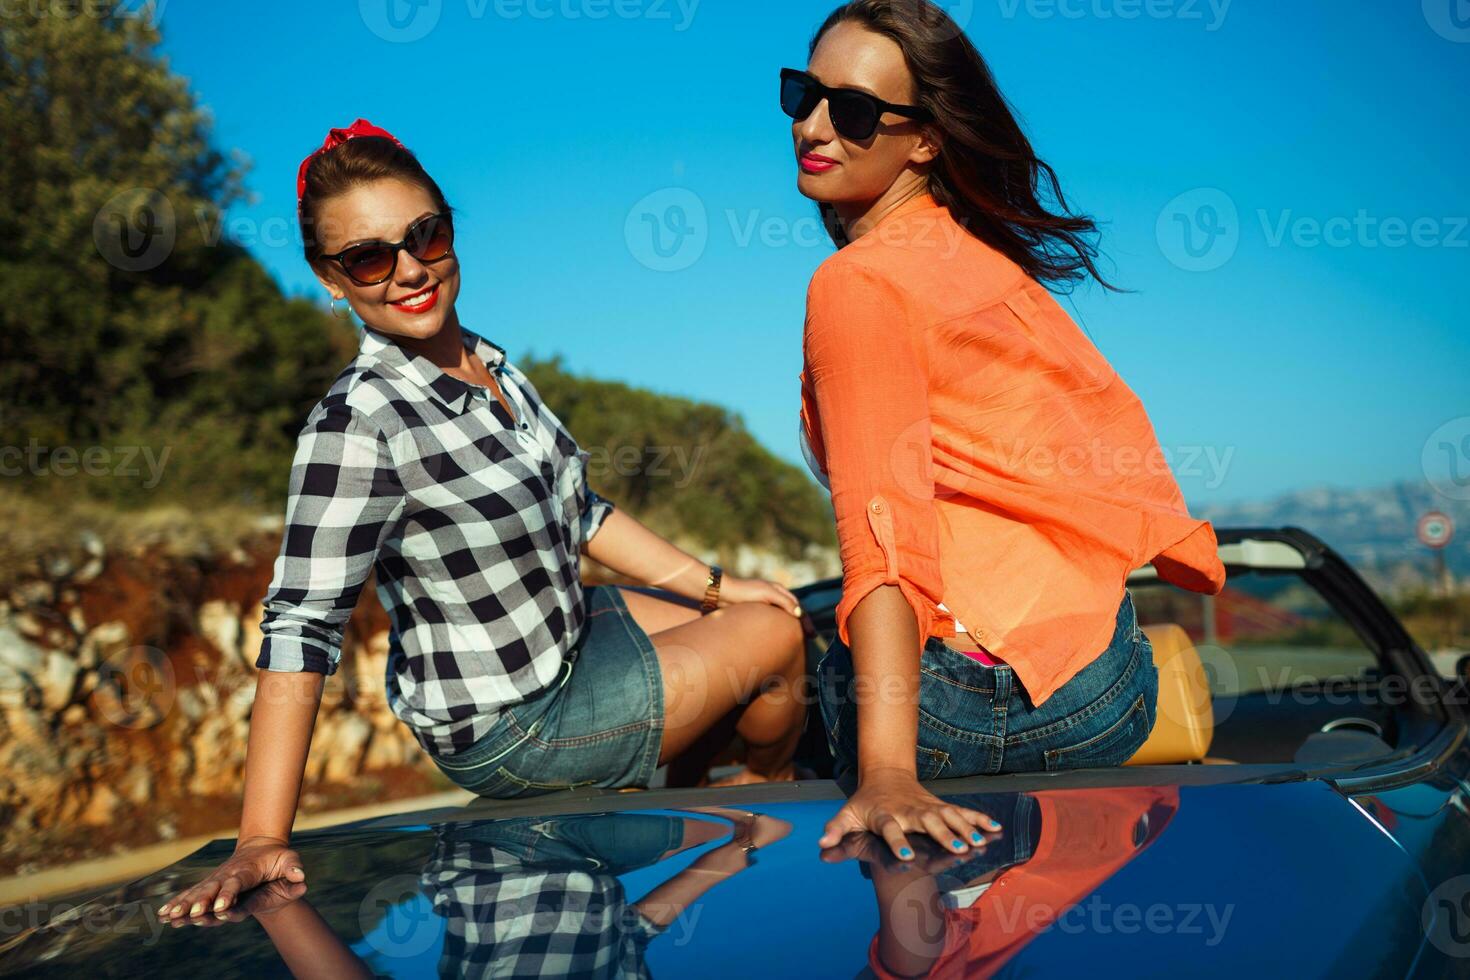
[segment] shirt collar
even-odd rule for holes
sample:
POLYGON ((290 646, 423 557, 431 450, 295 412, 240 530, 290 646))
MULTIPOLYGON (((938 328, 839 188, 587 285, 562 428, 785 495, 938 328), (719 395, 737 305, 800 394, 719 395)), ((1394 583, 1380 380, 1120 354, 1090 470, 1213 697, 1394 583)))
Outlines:
MULTIPOLYGON (((409 350, 369 327, 363 326, 360 341, 360 353, 388 365, 447 409, 457 414, 464 410, 473 392, 482 388, 447 374, 425 356, 409 350)), ((489 371, 498 375, 506 361, 504 349, 473 332, 461 327, 461 340, 464 347, 479 357, 489 371)))

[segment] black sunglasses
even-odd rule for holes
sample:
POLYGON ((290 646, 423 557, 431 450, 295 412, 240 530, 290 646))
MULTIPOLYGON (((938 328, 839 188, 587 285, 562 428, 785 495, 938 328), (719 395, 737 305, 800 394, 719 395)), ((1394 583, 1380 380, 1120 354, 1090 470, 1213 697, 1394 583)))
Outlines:
POLYGON ((932 113, 922 107, 889 103, 861 90, 848 88, 833 88, 823 85, 808 73, 784 67, 781 71, 781 105, 784 112, 794 120, 805 120, 825 98, 829 104, 829 112, 833 127, 840 136, 853 141, 865 141, 874 134, 884 113, 889 112, 919 121, 933 121, 932 113))
POLYGON ((322 255, 321 259, 337 261, 348 276, 360 285, 377 285, 390 279, 396 270, 399 252, 406 250, 417 260, 428 263, 443 259, 451 252, 453 244, 453 229, 450 213, 442 212, 422 217, 409 226, 402 241, 396 243, 378 242, 359 243, 332 255, 322 255))

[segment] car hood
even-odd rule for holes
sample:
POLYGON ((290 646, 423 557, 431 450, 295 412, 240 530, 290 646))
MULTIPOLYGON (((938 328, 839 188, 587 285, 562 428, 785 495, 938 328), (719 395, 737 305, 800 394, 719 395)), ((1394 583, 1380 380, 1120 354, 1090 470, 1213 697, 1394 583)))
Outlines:
POLYGON ((1402 849, 1326 782, 1049 788, 1012 792, 963 792, 992 785, 982 780, 946 788, 945 796, 997 816, 1004 828, 982 849, 958 859, 924 847, 907 865, 884 859, 873 837, 853 837, 825 855, 815 844, 841 796, 830 782, 681 794, 656 791, 568 803, 434 812, 297 836, 308 877, 305 897, 259 893, 239 921, 170 928, 153 916, 165 898, 198 879, 228 853, 231 842, 219 841, 172 867, 76 906, 44 909, 52 920, 3 942, 0 968, 40 975, 341 975, 542 974, 850 977, 863 971, 949 975, 1040 975, 1104 963, 1128 964, 1135 974, 1402 975, 1422 944, 1423 881, 1402 849))

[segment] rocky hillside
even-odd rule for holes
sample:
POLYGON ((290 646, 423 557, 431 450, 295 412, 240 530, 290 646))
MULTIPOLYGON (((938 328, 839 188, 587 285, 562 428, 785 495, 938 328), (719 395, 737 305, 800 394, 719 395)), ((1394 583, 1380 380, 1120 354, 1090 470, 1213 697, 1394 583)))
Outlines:
MULTIPOLYGON (((0 605, 0 805, 0 875, 188 835, 224 830, 237 820, 264 592, 279 539, 278 529, 214 559, 182 558, 151 552, 105 555, 95 535, 82 535, 91 551, 82 565, 63 559, 47 562, 42 573, 16 583, 0 605)), ((329 680, 313 742, 303 803, 307 810, 420 794, 440 784, 411 735, 388 711, 382 692, 387 650, 387 616, 366 589, 345 637, 343 668, 329 680)))
MULTIPOLYGON (((28 564, 0 600, 0 775, 0 875, 35 870, 183 836, 233 831, 238 819, 262 607, 281 533, 279 520, 262 519, 238 544, 214 555, 143 544, 110 553, 99 535, 85 528, 74 531, 77 548, 52 551, 28 564)), ((383 693, 389 622, 369 582, 345 633, 342 667, 329 679, 310 754, 302 807, 307 812, 413 796, 448 787, 406 728, 390 713, 383 693)), ((814 552, 802 563, 752 549, 740 549, 728 563, 733 570, 799 583, 837 572, 835 554, 814 552)), ((605 580, 597 568, 588 568, 588 580, 605 580)))

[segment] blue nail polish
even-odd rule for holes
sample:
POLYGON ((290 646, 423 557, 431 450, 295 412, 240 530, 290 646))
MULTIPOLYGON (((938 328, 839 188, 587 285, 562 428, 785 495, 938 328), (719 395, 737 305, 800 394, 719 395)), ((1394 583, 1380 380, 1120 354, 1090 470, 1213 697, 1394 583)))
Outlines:
POLYGON ((912 851, 908 848, 902 848, 899 853, 901 857, 907 858, 912 856, 912 851))
POLYGON ((981 840, 981 834, 978 832, 972 832, 971 836, 972 842, 979 843, 981 840))
POLYGON ((952 846, 956 849, 960 849, 964 847, 963 841, 956 839, 952 842, 952 846))

